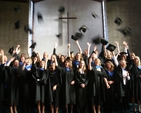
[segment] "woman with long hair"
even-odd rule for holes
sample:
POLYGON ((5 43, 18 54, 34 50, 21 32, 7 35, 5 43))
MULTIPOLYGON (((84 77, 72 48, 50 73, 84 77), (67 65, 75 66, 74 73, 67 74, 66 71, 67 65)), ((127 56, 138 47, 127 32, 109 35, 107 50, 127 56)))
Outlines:
POLYGON ((66 60, 65 61, 65 67, 63 68, 62 69, 61 75, 62 79, 61 90, 62 100, 62 104, 65 105, 66 111, 66 113, 69 113, 69 110, 68 109, 70 104, 70 113, 73 113, 73 106, 75 103, 75 82, 74 73, 72 67, 72 61, 68 59, 66 60))
POLYGON ((115 84, 115 75, 116 77, 115 73, 115 69, 116 69, 114 65, 111 60, 107 60, 106 62, 105 60, 105 66, 104 67, 107 75, 106 79, 107 77, 107 81, 110 86, 110 88, 108 89, 106 89, 106 109, 107 113, 113 113, 114 111, 115 96, 115 87, 116 89, 115 84))
MULTIPOLYGON (((134 64, 131 70, 131 72, 134 78, 134 84, 135 98, 137 100, 138 106, 138 111, 141 112, 141 64, 140 59, 137 55, 134 59, 134 64)), ((135 109, 135 107, 133 104, 133 109, 135 109)))
POLYGON ((50 62, 48 65, 48 73, 47 86, 46 84, 47 88, 47 92, 46 90, 47 94, 47 104, 49 104, 51 112, 52 113, 58 113, 59 111, 60 102, 59 101, 60 94, 61 82, 61 73, 59 69, 57 67, 58 65, 56 57, 54 57, 54 61, 50 62))
POLYGON ((47 76, 46 64, 45 61, 40 61, 39 63, 39 67, 37 67, 33 65, 32 66, 32 71, 34 72, 33 74, 33 78, 34 78, 36 83, 35 88, 36 86, 35 93, 35 100, 37 103, 37 105, 38 113, 45 113, 45 94, 46 90, 47 76))
POLYGON ((84 60, 80 60, 79 66, 77 71, 75 75, 76 87, 76 103, 77 113, 88 113, 88 74, 84 60))

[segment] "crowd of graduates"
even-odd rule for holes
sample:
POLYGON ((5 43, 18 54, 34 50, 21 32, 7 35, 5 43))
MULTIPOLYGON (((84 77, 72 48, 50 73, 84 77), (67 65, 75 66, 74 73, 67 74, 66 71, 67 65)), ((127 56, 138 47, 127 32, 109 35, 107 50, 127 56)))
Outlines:
POLYGON ((26 54, 21 52, 19 44, 15 49, 9 50, 10 55, 11 53, 11 58, 7 59, 6 55, 4 54, 4 50, 0 49, 0 105, 7 103, 10 113, 18 113, 17 106, 22 106, 25 112, 25 113, 29 113, 32 106, 36 104, 38 113, 45 113, 45 109, 49 109, 51 113, 58 113, 60 109, 65 109, 65 113, 101 113, 101 106, 105 103, 105 112, 110 113, 114 113, 115 102, 117 99, 120 106, 121 113, 126 113, 128 104, 130 101, 132 104, 134 112, 141 111, 141 67, 140 58, 133 53, 130 53, 128 44, 124 40, 123 45, 126 51, 122 52, 119 49, 119 43, 116 41, 115 46, 111 44, 106 48, 106 44, 102 43, 102 48, 100 52, 97 50, 97 46, 91 47, 91 43, 87 43, 88 48, 82 51, 78 40, 75 40, 79 50, 74 56, 74 53, 70 51, 71 46, 72 45, 68 44, 68 55, 58 54, 56 53, 57 47, 57 43, 55 43, 55 47, 53 49, 53 53, 50 58, 46 51, 41 58, 38 52, 33 51, 31 57, 27 56, 26 54), (138 105, 138 109, 136 109, 135 104, 136 102, 138 105), (93 48, 93 50, 90 54, 90 48, 93 48), (116 47, 117 51, 115 52, 116 47))

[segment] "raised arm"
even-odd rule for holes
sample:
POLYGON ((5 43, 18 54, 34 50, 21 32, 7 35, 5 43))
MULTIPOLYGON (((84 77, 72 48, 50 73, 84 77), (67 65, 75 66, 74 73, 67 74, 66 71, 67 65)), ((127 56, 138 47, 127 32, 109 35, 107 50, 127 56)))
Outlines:
POLYGON ((55 58, 55 65, 58 66, 58 64, 56 56, 54 56, 55 58))
POLYGON ((21 50, 20 49, 20 45, 17 45, 16 49, 15 50, 16 54, 19 54, 21 50))
POLYGON ((6 66, 10 66, 10 64, 13 60, 14 62, 15 57, 12 57, 8 62, 6 65, 6 66))
POLYGON ((92 58, 90 56, 88 66, 89 71, 90 70, 92 70, 91 61, 92 63, 92 58))
POLYGON ((112 53, 114 62, 117 67, 119 64, 118 60, 117 59, 118 56, 117 55, 115 56, 114 50, 112 53))
POLYGON ((76 41, 75 41, 78 47, 80 55, 81 53, 82 55, 82 50, 78 41, 77 39, 76 41))
POLYGON ((90 54, 90 58, 92 54, 97 50, 97 46, 94 46, 92 53, 90 54))
POLYGON ((101 51, 99 55, 101 58, 105 58, 107 56, 106 45, 102 45, 101 51))
POLYGON ((121 53, 120 52, 119 45, 119 43, 120 42, 116 41, 115 42, 117 49, 117 54, 121 53))
POLYGON ((5 51, 1 50, 0 51, 2 62, 0 63, 4 64, 4 52, 5 51))
POLYGON ((87 48, 88 46, 87 51, 87 57, 91 56, 90 55, 90 51, 91 43, 87 42, 87 48))
POLYGON ((68 57, 70 57, 70 44, 68 44, 68 57))
POLYGON ((56 49, 58 45, 57 46, 57 42, 55 42, 53 52, 54 55, 58 55, 56 53, 56 49))

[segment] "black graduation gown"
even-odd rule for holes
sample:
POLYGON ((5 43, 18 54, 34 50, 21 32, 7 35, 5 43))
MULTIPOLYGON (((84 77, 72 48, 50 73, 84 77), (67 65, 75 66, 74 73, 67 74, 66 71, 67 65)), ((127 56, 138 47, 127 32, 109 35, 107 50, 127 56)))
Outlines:
POLYGON ((46 88, 47 99, 46 97, 47 101, 46 99, 47 104, 51 104, 55 106, 55 107, 59 107, 60 103, 59 101, 60 95, 61 81, 61 75, 59 74, 61 74, 59 69, 57 67, 56 70, 52 72, 53 71, 48 70, 48 74, 47 85, 46 84, 47 90, 46 88), (57 87, 55 91, 53 91, 53 86, 54 86, 57 85, 57 87))
POLYGON ((106 86, 105 91, 105 95, 106 99, 105 102, 105 106, 107 113, 113 113, 114 109, 115 101, 116 98, 115 87, 116 89, 115 84, 115 78, 116 74, 115 76, 115 70, 112 71, 112 75, 109 71, 108 73, 108 70, 106 70, 107 77, 107 81, 114 81, 114 83, 112 84, 110 84, 110 88, 108 90, 106 86))
POLYGON ((38 101, 42 101, 40 102, 45 103, 45 94, 46 90, 45 92, 46 88, 46 86, 45 88, 47 81, 47 70, 42 69, 44 70, 39 69, 41 68, 37 68, 33 66, 32 67, 32 71, 35 70, 34 74, 33 72, 33 77, 35 80, 35 101, 37 102, 38 101), (40 79, 40 81, 36 80, 39 79, 40 79))
POLYGON ((134 78, 134 84, 135 98, 138 99, 140 102, 141 100, 141 78, 139 77, 141 74, 141 69, 140 69, 136 66, 134 65, 132 69, 131 70, 132 75, 134 78))
POLYGON ((75 84, 73 85, 69 84, 72 83, 70 82, 74 80, 74 74, 73 70, 71 70, 67 71, 66 68, 62 68, 61 77, 62 77, 61 92, 62 104, 65 105, 72 103, 75 104, 76 101, 74 100, 76 100, 75 95, 75 84))
POLYGON ((77 71, 75 76, 76 84, 76 99, 77 113, 88 113, 88 75, 85 73, 83 73, 83 74, 77 71), (85 88, 83 88, 79 85, 84 84, 85 84, 85 88))
POLYGON ((4 100, 4 95, 5 81, 5 76, 4 65, 2 64, 0 64, 0 102, 3 102, 4 100))
POLYGON ((120 66, 119 65, 116 69, 116 74, 115 78, 116 84, 116 91, 117 95, 120 100, 120 102, 124 101, 122 99, 122 97, 126 97, 126 98, 129 102, 128 97, 129 99, 130 87, 130 80, 127 80, 126 78, 126 85, 123 84, 123 81, 122 70, 120 66))
POLYGON ((20 99, 19 97, 20 93, 21 91, 22 93, 21 86, 22 81, 21 83, 22 80, 21 77, 22 73, 22 69, 20 67, 16 68, 8 66, 6 68, 5 66, 8 76, 9 76, 9 80, 7 84, 8 90, 9 98, 8 98, 10 106, 11 104, 12 106, 14 102, 16 104, 14 105, 19 105, 20 99))
MULTIPOLYGON (((105 92, 106 96, 106 103, 112 105, 114 104, 115 96, 115 83, 112 83, 114 84, 111 84, 109 89, 105 88, 106 90, 106 94, 105 92)), ((115 82, 115 78, 116 74, 115 76, 115 70, 113 71, 113 75, 110 75, 106 69, 107 79, 107 81, 114 81, 115 82)))
POLYGON ((34 78, 32 76, 33 73, 32 70, 27 70, 26 67, 23 71, 22 82, 22 86, 23 92, 21 96, 22 98, 22 105, 27 106, 34 106, 35 102, 35 90, 36 86, 35 83, 36 83, 34 78))
POLYGON ((89 92, 91 99, 91 103, 92 105, 96 104, 97 105, 101 105, 105 100, 105 89, 104 78, 106 78, 106 73, 104 69, 105 68, 101 68, 101 71, 97 71, 95 67, 92 67, 94 68, 90 71, 89 75, 90 73, 89 78, 89 92))

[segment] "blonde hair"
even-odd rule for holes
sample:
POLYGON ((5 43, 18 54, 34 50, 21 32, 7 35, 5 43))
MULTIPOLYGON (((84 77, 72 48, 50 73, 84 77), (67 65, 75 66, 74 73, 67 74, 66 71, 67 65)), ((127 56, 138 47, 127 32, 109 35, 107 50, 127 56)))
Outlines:
POLYGON ((72 71, 72 60, 67 60, 69 59, 66 60, 64 61, 69 63, 69 67, 72 71))
POLYGON ((31 64, 32 64, 32 60, 31 57, 27 57, 26 60, 28 59, 30 63, 31 64))
POLYGON ((95 62, 99 61, 100 64, 98 65, 101 65, 101 60, 98 58, 97 58, 93 61, 95 62))
MULTIPOLYGON (((86 66, 86 65, 84 60, 81 60, 79 61, 84 63, 84 65, 83 69, 86 74, 87 69, 86 66)), ((79 67, 78 71, 80 72, 80 64, 79 62, 79 67)))
POLYGON ((111 61, 107 61, 105 64, 105 70, 106 68, 107 70, 107 65, 106 64, 109 63, 110 63, 112 67, 111 66, 110 71, 113 71, 115 66, 114 65, 111 61))
POLYGON ((137 56, 135 56, 134 61, 137 59, 138 61, 139 62, 135 64, 138 66, 140 66, 141 62, 140 63, 140 58, 137 56))

